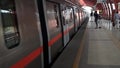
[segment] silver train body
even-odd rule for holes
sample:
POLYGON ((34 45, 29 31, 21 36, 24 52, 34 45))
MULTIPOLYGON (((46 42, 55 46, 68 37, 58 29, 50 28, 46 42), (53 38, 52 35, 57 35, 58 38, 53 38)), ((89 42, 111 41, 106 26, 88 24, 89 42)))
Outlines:
POLYGON ((57 56, 67 45, 74 35, 82 25, 84 20, 86 19, 85 13, 80 7, 62 0, 58 2, 59 1, 54 2, 56 1, 37 0, 1 0, 0 3, 0 68, 48 68, 54 61, 57 56))

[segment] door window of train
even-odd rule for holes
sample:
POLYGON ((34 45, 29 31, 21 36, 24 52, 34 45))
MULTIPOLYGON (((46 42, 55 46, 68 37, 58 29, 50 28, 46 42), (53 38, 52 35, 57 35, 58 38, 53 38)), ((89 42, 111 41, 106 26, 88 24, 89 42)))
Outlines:
POLYGON ((54 13, 56 21, 56 27, 59 27, 59 20, 58 9, 57 5, 54 5, 54 9, 55 13, 54 13))
POLYGON ((73 23, 74 19, 73 14, 73 10, 74 9, 70 8, 68 10, 69 19, 69 23, 73 23))
POLYGON ((59 11, 59 9, 57 4, 49 2, 47 2, 46 8, 47 14, 48 28, 51 35, 54 35, 55 33, 56 32, 60 32, 58 31, 62 28, 59 28, 60 26, 59 11))
POLYGON ((61 12, 62 22, 64 26, 66 23, 66 8, 62 5, 61 4, 62 9, 61 7, 61 12))
POLYGON ((3 27, 3 31, 4 35, 5 43, 8 49, 12 48, 19 44, 20 41, 19 40, 20 38, 19 37, 18 24, 17 23, 16 12, 14 0, 0 0, 0 10, 2 21, 3 27))
POLYGON ((74 16, 76 21, 79 22, 79 16, 78 12, 79 12, 77 8, 74 10, 75 14, 74 16))
POLYGON ((74 20, 73 15, 73 9, 71 8, 65 8, 62 12, 63 17, 62 15, 63 19, 64 17, 63 21, 65 18, 65 22, 68 23, 73 23, 74 20))

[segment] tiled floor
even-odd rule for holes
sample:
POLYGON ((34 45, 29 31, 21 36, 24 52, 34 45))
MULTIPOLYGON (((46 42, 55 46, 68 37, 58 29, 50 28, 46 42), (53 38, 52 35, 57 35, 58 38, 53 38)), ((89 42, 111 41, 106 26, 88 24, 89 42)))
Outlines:
POLYGON ((119 31, 120 29, 116 29, 112 27, 112 23, 110 21, 104 20, 102 19, 101 21, 103 22, 98 25, 102 27, 101 28, 95 29, 95 22, 91 21, 88 22, 87 31, 87 43, 85 45, 82 57, 80 63, 79 68, 120 68, 120 47, 119 49, 120 45, 119 41, 120 37, 120 31, 119 31))

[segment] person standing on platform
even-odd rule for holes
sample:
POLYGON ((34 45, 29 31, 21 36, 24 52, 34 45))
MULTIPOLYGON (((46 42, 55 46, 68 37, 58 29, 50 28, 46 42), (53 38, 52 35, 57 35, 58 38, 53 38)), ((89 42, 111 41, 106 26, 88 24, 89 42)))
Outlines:
POLYGON ((119 15, 117 11, 114 15, 114 22, 115 26, 113 27, 118 28, 119 28, 120 17, 120 13, 119 15))
POLYGON ((98 25, 100 29, 102 25, 102 17, 99 13, 98 15, 98 20, 99 22, 97 23, 100 25, 98 25))
POLYGON ((98 27, 98 20, 99 16, 96 10, 94 13, 94 14, 96 26, 97 29, 98 27))

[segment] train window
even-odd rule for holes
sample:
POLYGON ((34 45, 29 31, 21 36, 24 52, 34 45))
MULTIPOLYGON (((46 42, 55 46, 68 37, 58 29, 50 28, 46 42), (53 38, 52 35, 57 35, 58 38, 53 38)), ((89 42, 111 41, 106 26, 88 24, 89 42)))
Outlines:
POLYGON ((73 14, 73 9, 71 8, 69 8, 70 17, 69 18, 69 22, 72 23, 73 23, 74 19, 73 14))
POLYGON ((57 27, 59 27, 59 23, 58 14, 58 7, 55 5, 54 5, 55 17, 57 23, 57 27))
POLYGON ((12 48, 19 44, 20 41, 18 40, 20 39, 19 34, 17 21, 16 14, 15 5, 14 0, 0 0, 0 10, 3 27, 3 30, 5 42, 5 46, 6 45, 8 49, 12 48))
POLYGON ((63 7, 63 5, 61 5, 62 9, 61 7, 61 13, 62 21, 63 25, 66 25, 66 14, 65 16, 66 12, 65 14, 66 9, 67 8, 63 7))
POLYGON ((74 22, 73 9, 70 7, 60 6, 62 7, 61 11, 63 11, 61 13, 62 17, 61 15, 62 19, 63 25, 69 24, 73 24, 74 23, 73 20, 74 22))

